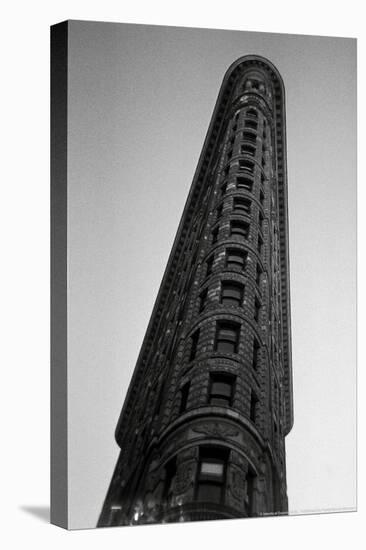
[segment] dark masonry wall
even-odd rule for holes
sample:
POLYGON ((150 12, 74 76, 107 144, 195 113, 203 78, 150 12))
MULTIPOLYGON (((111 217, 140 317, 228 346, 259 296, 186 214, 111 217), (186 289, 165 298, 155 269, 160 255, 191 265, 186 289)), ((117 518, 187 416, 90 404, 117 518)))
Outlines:
POLYGON ((116 430, 116 440, 121 450, 97 526, 128 525, 256 516, 287 513, 285 439, 293 422, 287 200, 286 146, 284 85, 276 68, 267 60, 258 56, 244 56, 232 64, 224 78, 182 218, 116 430))

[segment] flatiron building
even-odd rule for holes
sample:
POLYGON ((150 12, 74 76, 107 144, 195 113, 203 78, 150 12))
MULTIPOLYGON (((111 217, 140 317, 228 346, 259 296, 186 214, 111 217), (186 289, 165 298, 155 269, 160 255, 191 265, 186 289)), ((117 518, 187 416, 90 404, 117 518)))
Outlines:
POLYGON ((285 438, 293 424, 288 235, 285 109, 284 83, 276 68, 267 59, 249 54, 233 63, 224 77, 190 191, 116 430, 116 438, 120 453, 99 520, 98 526, 123 525, 245 517, 287 513, 285 438))

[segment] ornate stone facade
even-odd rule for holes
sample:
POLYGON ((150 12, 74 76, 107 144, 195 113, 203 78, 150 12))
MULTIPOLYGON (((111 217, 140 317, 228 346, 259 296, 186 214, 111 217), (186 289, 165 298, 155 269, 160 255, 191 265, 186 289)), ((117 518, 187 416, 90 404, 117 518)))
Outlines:
POLYGON ((287 513, 285 450, 285 438, 293 423, 288 243, 286 149, 284 87, 279 73, 269 61, 257 56, 246 56, 234 62, 225 76, 177 234, 116 431, 116 439, 121 450, 99 521, 100 526, 242 517, 287 513))

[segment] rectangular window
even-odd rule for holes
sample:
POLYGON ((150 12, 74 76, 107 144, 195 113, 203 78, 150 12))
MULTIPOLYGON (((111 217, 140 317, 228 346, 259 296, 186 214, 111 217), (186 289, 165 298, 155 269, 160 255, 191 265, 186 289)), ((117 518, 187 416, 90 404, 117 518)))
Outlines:
POLYGON ((206 305, 207 297, 208 293, 208 289, 206 288, 200 293, 199 300, 199 313, 201 313, 204 309, 206 305))
POLYGON ((226 449, 211 447, 204 447, 200 449, 200 455, 198 469, 196 496, 196 500, 202 502, 207 502, 219 504, 223 502, 224 498, 224 491, 228 453, 226 449))
POLYGON ((177 472, 176 457, 172 458, 167 464, 165 468, 165 479, 163 491, 163 501, 169 501, 173 495, 173 482, 177 472))
POLYGON ((242 305, 244 290, 244 286, 238 283, 233 282, 229 281, 223 281, 221 288, 221 303, 225 305, 234 306, 240 306, 242 305))
POLYGON ((158 396, 156 402, 155 406, 154 415, 155 417, 160 415, 161 407, 163 399, 165 388, 165 384, 166 383, 162 382, 160 388, 158 396))
POLYGON ((251 174, 254 174, 254 163, 249 160, 242 159, 244 160, 239 160, 239 170, 245 171, 251 174))
POLYGON ((248 199, 240 197, 236 197, 235 196, 233 206, 234 204, 234 210, 240 213, 249 214, 250 214, 251 210, 251 201, 248 199))
POLYGON ((226 182, 222 184, 220 190, 220 194, 222 198, 226 193, 227 191, 227 182, 226 182))
POLYGON ((248 119, 246 120, 245 121, 245 127, 247 128, 251 128, 255 130, 257 130, 258 126, 258 124, 257 122, 253 120, 248 119))
POLYGON ((216 210, 217 218, 216 218, 217 220, 221 218, 223 211, 223 204, 222 204, 218 206, 216 210))
POLYGON ((213 262, 214 260, 214 256, 211 256, 206 262, 206 268, 207 266, 206 273, 206 277, 210 275, 212 271, 213 262))
POLYGON ((230 224, 230 235, 232 236, 236 236, 243 237, 247 240, 249 233, 249 223, 244 222, 237 220, 233 220, 230 224))
POLYGON ((228 249, 226 255, 226 267, 229 268, 233 268, 235 267, 244 270, 246 266, 246 264, 248 253, 239 249, 228 249))
POLYGON ((252 389, 251 393, 250 408, 250 420, 254 423, 256 423, 257 419, 258 398, 253 390, 252 389))
POLYGON ((253 188, 253 180, 244 176, 240 176, 236 178, 236 185, 237 189, 243 189, 247 191, 252 192, 253 188))
POLYGON ((180 401, 180 411, 179 409, 180 414, 181 414, 186 411, 187 407, 188 400, 190 387, 190 382, 186 382, 183 386, 180 391, 181 400, 180 401))
POLYGON ((258 220, 259 226, 262 232, 263 232, 263 227, 264 217, 261 211, 259 211, 259 216, 258 220))
POLYGON ((259 264, 257 262, 256 271, 256 283, 259 287, 261 278, 262 272, 262 270, 259 264))
POLYGON ((261 205, 263 206, 265 197, 264 198, 264 194, 262 190, 260 190, 260 197, 259 197, 261 205))
POLYGON ((249 469, 246 476, 246 487, 245 506, 247 514, 248 517, 252 517, 254 514, 254 495, 255 473, 249 467, 249 469))
POLYGON ((196 356, 199 338, 199 329, 195 331, 195 332, 191 337, 191 349, 190 354, 189 361, 193 361, 194 360, 196 356))
POLYGON ((212 232, 212 244, 215 244, 217 242, 218 238, 219 230, 219 226, 217 226, 212 232))
POLYGON ((260 235, 258 235, 258 239, 257 248, 259 254, 262 255, 263 247, 263 240, 260 235))
POLYGON ((234 383, 235 381, 235 377, 226 374, 216 373, 212 373, 210 376, 209 401, 208 399, 209 404, 218 406, 229 407, 232 405, 234 383))
POLYGON ((243 139, 244 141, 248 141, 252 143, 256 143, 256 135, 254 133, 245 131, 243 133, 243 139))
POLYGON ((240 325, 236 323, 226 322, 221 322, 221 321, 217 323, 217 328, 215 346, 215 350, 219 352, 226 353, 237 353, 240 329, 240 325))
POLYGON ((251 108, 247 110, 246 115, 248 117, 254 118, 257 119, 258 117, 257 111, 253 108, 251 108))
POLYGON ((241 154, 246 154, 254 157, 256 152, 256 148, 254 145, 246 144, 241 146, 241 154))
POLYGON ((257 339, 255 338, 254 337, 253 346, 252 365, 254 370, 257 370, 259 366, 259 361, 260 345, 257 339))
POLYGON ((254 318, 256 322, 259 322, 260 312, 261 307, 261 303, 259 301, 257 297, 255 298, 254 307, 254 318))

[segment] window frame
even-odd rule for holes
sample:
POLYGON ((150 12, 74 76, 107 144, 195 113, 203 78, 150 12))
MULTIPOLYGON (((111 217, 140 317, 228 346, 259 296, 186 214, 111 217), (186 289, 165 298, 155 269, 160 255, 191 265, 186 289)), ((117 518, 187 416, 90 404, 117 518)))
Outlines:
POLYGON ((236 281, 226 280, 221 281, 220 301, 221 305, 230 306, 242 307, 244 297, 244 293, 245 289, 243 284, 236 281), (228 296, 227 293, 230 293, 230 291, 238 291, 238 298, 228 296))
POLYGON ((230 221, 230 237, 235 236, 242 237, 246 240, 248 240, 250 231, 250 224, 247 222, 240 220, 236 220, 234 219, 230 221))
POLYGON ((198 343, 199 343, 200 335, 200 330, 198 327, 193 333, 190 337, 191 342, 191 346, 189 356, 189 362, 190 362, 194 361, 197 355, 198 343))
POLYGON ((236 177, 236 189, 243 189, 251 193, 253 193, 254 181, 253 179, 247 176, 243 175, 236 177))
POLYGON ((233 267, 238 267, 243 271, 245 271, 248 258, 248 252, 238 248, 227 248, 226 251, 225 263, 225 267, 229 269, 233 267), (232 255, 230 256, 236 255, 236 257, 242 257, 243 261, 241 264, 241 262, 237 262, 229 259, 230 255, 232 255))
POLYGON ((195 485, 194 498, 195 502, 210 503, 219 505, 225 503, 225 493, 227 473, 227 469, 229 454, 229 450, 218 446, 204 446, 199 448, 199 458, 195 485), (201 498, 199 495, 203 488, 208 488, 206 487, 217 488, 218 498, 201 498), (222 473, 218 475, 211 472, 202 472, 202 468, 203 464, 222 465, 222 473))
POLYGON ((236 376, 229 373, 215 372, 211 372, 210 376, 208 392, 208 405, 226 407, 232 408, 235 390, 236 376), (228 387, 228 393, 222 392, 213 389, 215 385, 223 385, 228 387), (220 402, 215 402, 215 400, 220 402))
POLYGON ((234 354, 238 354, 239 343, 240 337, 241 325, 242 324, 230 321, 221 320, 216 322, 216 329, 214 345, 214 349, 216 353, 234 354), (219 349, 226 344, 231 344, 232 350, 219 349), (234 336, 230 337, 226 334, 225 338, 222 333, 227 333, 231 330, 234 336))
POLYGON ((248 198, 240 196, 241 197, 234 197, 233 202, 233 211, 236 213, 245 213, 246 215, 250 215, 251 211, 252 201, 248 198))

